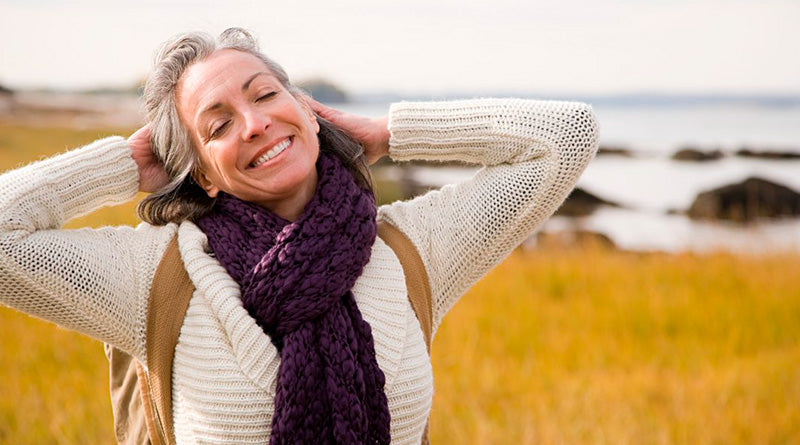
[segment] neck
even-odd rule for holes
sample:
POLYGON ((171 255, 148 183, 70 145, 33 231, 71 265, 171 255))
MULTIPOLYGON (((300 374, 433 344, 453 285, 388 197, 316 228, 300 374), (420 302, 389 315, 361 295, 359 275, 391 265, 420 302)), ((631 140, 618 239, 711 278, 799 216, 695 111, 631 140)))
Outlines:
POLYGON ((264 202, 257 202, 257 204, 267 209, 276 215, 288 221, 293 222, 297 220, 303 213, 307 205, 311 201, 315 194, 318 181, 317 173, 314 168, 311 175, 299 190, 286 198, 264 202))

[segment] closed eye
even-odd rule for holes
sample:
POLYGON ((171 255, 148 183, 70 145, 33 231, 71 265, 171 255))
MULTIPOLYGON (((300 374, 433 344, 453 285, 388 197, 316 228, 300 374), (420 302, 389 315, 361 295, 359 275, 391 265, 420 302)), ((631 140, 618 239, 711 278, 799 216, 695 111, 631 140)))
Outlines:
POLYGON ((277 94, 275 93, 277 92, 270 92, 266 94, 261 96, 256 99, 256 102, 259 102, 270 98, 277 94))
POLYGON ((227 128, 230 122, 231 121, 226 121, 214 129, 211 133, 208 138, 208 140, 212 140, 222 135, 227 128))

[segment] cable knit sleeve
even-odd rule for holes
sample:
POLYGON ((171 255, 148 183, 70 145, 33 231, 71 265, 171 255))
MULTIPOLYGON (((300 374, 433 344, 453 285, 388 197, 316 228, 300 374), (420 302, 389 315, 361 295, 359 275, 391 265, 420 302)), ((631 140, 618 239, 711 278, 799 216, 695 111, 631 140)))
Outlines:
POLYGON ((432 295, 434 333, 446 313, 463 293, 501 261, 538 226, 551 216, 573 188, 578 178, 594 155, 598 144, 597 124, 590 106, 578 103, 508 99, 483 99, 465 101, 392 104, 389 115, 390 155, 396 161, 414 160, 457 161, 483 165, 482 169, 466 182, 447 186, 409 201, 395 203, 381 208, 379 215, 405 233, 417 248, 428 271, 432 295))
POLYGON ((100 140, 82 148, 8 172, 0 176, 0 303, 114 345, 143 359, 147 295, 157 263, 171 236, 169 231, 150 226, 68 230, 59 229, 65 222, 103 206, 126 202, 134 197, 138 188, 138 172, 125 140, 119 137, 100 140))

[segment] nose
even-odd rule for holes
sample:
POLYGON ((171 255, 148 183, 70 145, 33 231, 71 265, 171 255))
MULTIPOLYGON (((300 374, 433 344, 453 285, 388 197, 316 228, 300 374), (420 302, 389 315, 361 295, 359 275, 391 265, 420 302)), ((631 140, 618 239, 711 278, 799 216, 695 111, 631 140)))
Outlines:
POLYGON ((254 108, 249 108, 243 112, 243 118, 244 124, 242 138, 245 141, 250 141, 255 139, 264 134, 271 123, 271 119, 265 114, 254 108))

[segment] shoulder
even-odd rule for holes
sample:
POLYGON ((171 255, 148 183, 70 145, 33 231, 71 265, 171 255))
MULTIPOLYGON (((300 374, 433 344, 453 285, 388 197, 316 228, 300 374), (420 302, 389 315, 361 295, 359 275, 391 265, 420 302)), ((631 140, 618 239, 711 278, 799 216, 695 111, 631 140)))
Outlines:
POLYGON ((143 241, 148 240, 154 244, 163 244, 165 239, 167 243, 173 238, 178 235, 180 224, 171 223, 162 226, 150 224, 145 222, 142 222, 136 226, 134 230, 143 241))
POLYGON ((146 264, 145 270, 154 272, 171 241, 178 236, 179 229, 179 225, 172 223, 162 226, 153 225, 142 221, 133 231, 134 235, 134 244, 133 249, 141 264, 146 264))

